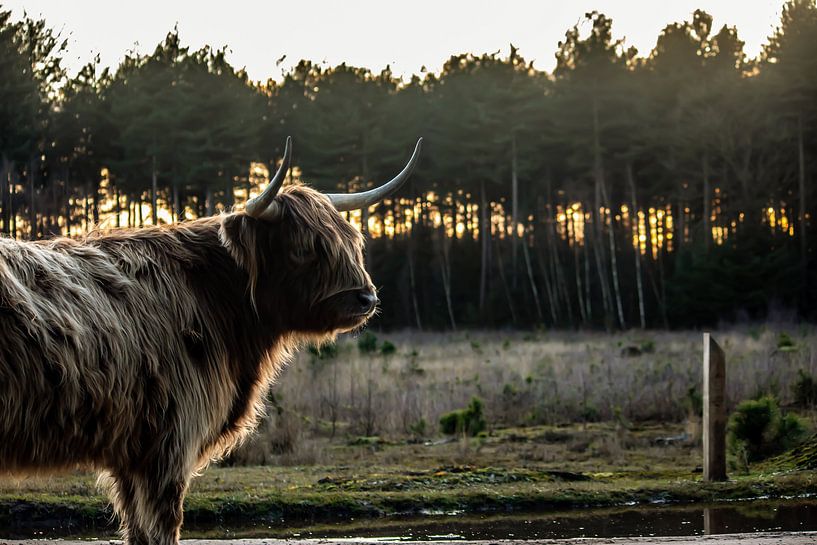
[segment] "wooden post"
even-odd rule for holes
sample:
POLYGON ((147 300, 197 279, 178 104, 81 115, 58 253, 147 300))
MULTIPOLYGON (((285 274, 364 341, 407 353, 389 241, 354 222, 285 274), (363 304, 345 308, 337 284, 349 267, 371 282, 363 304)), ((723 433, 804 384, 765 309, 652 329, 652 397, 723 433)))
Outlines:
POLYGON ((725 355, 721 348, 709 333, 703 333, 703 378, 704 382, 703 401, 703 440, 704 462, 704 481, 722 481, 727 479, 726 470, 726 442, 725 371, 725 355))
POLYGON ((725 526, 724 521, 728 519, 728 513, 725 512, 724 508, 716 507, 706 507, 703 509, 704 523, 704 535, 711 535, 729 533, 729 529, 725 526))

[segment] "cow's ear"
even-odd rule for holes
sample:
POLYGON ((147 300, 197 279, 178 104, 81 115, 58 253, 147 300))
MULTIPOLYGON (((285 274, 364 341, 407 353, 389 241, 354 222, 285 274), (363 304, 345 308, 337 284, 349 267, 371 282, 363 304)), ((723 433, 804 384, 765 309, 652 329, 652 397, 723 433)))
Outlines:
POLYGON ((257 227, 258 221, 243 213, 234 213, 223 217, 219 231, 219 237, 222 244, 238 264, 252 276, 257 272, 258 263, 257 258, 257 227))
POLYGON ((249 275, 249 294, 252 305, 257 313, 256 290, 259 274, 259 255, 257 245, 257 236, 258 220, 243 213, 234 213, 223 217, 219 231, 220 241, 238 265, 249 275))

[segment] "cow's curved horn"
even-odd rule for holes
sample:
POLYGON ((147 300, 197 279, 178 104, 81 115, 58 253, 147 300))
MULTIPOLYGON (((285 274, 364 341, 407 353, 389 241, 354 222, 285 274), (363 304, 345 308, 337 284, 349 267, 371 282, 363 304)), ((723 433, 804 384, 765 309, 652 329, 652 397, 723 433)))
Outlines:
POLYGON ((291 137, 287 137, 285 147, 282 163, 278 170, 263 192, 246 203, 245 210, 246 214, 254 218, 273 219, 277 214, 277 207, 270 207, 274 198, 282 186, 291 162, 291 137))
POLYGON ((335 208, 339 211, 347 211, 360 209, 368 207, 382 200, 400 188, 409 177, 414 169, 418 161, 423 140, 421 137, 417 142, 415 149, 409 161, 402 171, 394 178, 390 181, 376 188, 363 192, 351 194, 327 194, 335 208))

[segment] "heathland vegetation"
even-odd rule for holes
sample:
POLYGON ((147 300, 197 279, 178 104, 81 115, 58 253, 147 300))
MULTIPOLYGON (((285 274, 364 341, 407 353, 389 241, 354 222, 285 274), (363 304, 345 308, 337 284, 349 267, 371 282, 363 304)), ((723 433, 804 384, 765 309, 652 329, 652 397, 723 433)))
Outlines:
POLYGON ((747 58, 736 27, 714 28, 712 17, 699 9, 687 20, 666 25, 651 51, 638 52, 617 37, 611 18, 591 12, 556 46, 556 69, 550 74, 537 69, 512 45, 509 54, 455 54, 438 70, 399 80, 389 70, 302 61, 279 81, 250 81, 245 72, 231 65, 225 48, 189 49, 173 29, 151 54, 127 53, 115 69, 102 68, 96 59, 70 77, 62 67, 67 43, 44 22, 0 12, 0 225, 5 235, 36 239, 61 234, 80 236, 94 225, 108 228, 166 223, 215 213, 241 204, 263 181, 289 133, 295 138, 295 178, 325 189, 358 189, 393 175, 419 134, 427 141, 421 168, 400 196, 351 218, 370 236, 368 261, 384 302, 378 327, 432 329, 551 326, 617 329, 696 325, 787 313, 813 319, 817 305, 814 248, 814 174, 817 164, 817 10, 814 0, 790 0, 758 58, 747 58))
MULTIPOLYGON (((764 328, 723 331, 717 335, 728 356, 728 404, 732 412, 728 483, 705 483, 701 481, 700 368, 701 337, 694 333, 421 333, 413 332, 343 339, 337 344, 302 354, 282 374, 269 399, 269 414, 256 437, 217 467, 211 467, 195 480, 185 506, 187 535, 220 525, 244 530, 258 523, 260 536, 291 535, 281 522, 316 529, 315 522, 392 514, 533 510, 545 511, 638 503, 706 502, 763 497, 797 497, 817 493, 817 439, 806 436, 817 422, 814 400, 807 395, 817 374, 817 335, 813 327, 764 328), (796 448, 777 454, 804 439, 796 448)), ((98 537, 109 526, 110 512, 90 473, 55 477, 0 481, 0 530, 29 536, 38 524, 98 537)))
MULTIPOLYGON (((514 333, 480 332, 440 334, 405 332, 378 337, 371 333, 299 355, 273 388, 268 418, 257 437, 231 458, 232 464, 324 464, 333 458, 326 446, 349 442, 374 448, 396 442, 416 444, 471 436, 476 444, 496 431, 541 426, 570 426, 608 422, 623 429, 658 422, 681 427, 673 442, 696 446, 701 440, 701 337, 699 333, 634 332, 612 335, 593 333, 514 333)), ((766 328, 743 329, 717 334, 728 356, 727 396, 730 410, 735 410, 732 426, 734 467, 741 467, 785 450, 804 437, 816 404, 810 394, 817 371, 817 337, 812 327, 788 332, 766 328), (802 420, 786 410, 799 411, 806 419, 802 420)))

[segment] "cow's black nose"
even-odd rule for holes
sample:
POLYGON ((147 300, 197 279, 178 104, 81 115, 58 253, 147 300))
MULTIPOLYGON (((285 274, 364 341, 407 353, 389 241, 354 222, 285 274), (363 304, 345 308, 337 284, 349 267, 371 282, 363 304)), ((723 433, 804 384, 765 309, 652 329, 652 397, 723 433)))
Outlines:
POLYGON ((358 291, 357 298, 363 312, 368 312, 374 309, 379 301, 375 293, 370 289, 362 289, 358 291))

